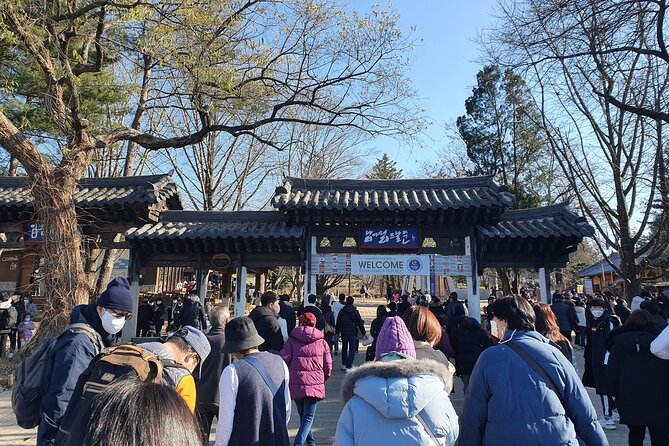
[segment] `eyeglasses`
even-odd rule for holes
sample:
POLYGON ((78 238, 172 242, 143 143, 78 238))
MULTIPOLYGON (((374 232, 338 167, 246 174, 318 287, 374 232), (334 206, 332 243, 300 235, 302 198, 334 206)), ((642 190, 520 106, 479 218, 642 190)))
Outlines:
POLYGON ((113 318, 125 318, 123 319, 128 320, 132 319, 132 313, 121 313, 114 310, 108 309, 107 310, 113 318))

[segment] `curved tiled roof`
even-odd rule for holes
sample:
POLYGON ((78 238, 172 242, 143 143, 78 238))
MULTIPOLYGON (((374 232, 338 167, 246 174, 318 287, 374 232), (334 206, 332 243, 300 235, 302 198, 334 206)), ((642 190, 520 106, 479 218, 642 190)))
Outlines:
MULTIPOLYGON (((76 205, 81 208, 89 208, 119 205, 151 205, 171 199, 176 201, 174 207, 181 208, 178 196, 177 186, 169 174, 160 175, 128 177, 86 178, 79 181, 75 199, 76 205)), ((23 209, 32 209, 32 198, 26 177, 0 177, 0 207, 23 209)))
POLYGON ((447 179, 393 180, 329 180, 286 177, 283 186, 277 187, 272 202, 273 206, 282 210, 310 209, 341 210, 437 210, 492 207, 507 207, 514 204, 515 199, 506 187, 497 185, 491 176, 447 179))
POLYGON ((583 217, 578 216, 570 210, 567 203, 539 208, 516 210, 509 210, 503 213, 498 223, 494 225, 478 225, 477 230, 483 236, 489 238, 536 238, 559 237, 594 237, 594 230, 583 217))
POLYGON ((127 231, 125 235, 127 240, 140 239, 177 239, 256 238, 302 238, 305 229, 301 226, 289 226, 283 220, 281 213, 274 211, 247 211, 225 212, 199 211, 167 211, 162 213, 158 223, 145 225, 140 228, 133 228, 127 231))

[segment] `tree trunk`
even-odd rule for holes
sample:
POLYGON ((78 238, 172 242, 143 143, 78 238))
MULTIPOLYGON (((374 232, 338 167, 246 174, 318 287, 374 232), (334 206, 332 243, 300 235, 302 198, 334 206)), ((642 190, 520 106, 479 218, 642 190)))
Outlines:
POLYGON ((78 304, 88 303, 89 289, 84 272, 81 246, 81 240, 73 198, 77 180, 70 173, 55 169, 50 175, 39 175, 31 179, 31 186, 39 223, 43 226, 44 238, 48 243, 41 244, 41 252, 44 264, 42 278, 46 295, 43 321, 38 334, 43 338, 59 333, 69 319, 71 309, 78 304))
POLYGON ((502 291, 504 296, 507 296, 512 294, 511 280, 508 273, 508 270, 501 268, 496 268, 497 274, 501 284, 502 291))
POLYGON ((641 291, 641 280, 640 269, 636 262, 634 245, 628 242, 621 241, 619 254, 620 256, 620 268, 625 284, 624 297, 629 300, 641 291))
POLYGON ((98 296, 105 290, 108 283, 110 282, 112 273, 118 250, 114 249, 105 249, 105 250, 96 284, 93 293, 94 297, 98 296))

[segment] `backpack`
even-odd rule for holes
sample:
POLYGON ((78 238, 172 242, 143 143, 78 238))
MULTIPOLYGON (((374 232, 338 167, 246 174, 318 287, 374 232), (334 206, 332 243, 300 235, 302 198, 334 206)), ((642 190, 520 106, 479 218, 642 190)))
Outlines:
POLYGON ((12 306, 0 312, 0 331, 4 331, 12 329, 16 327, 18 320, 18 313, 16 309, 12 306))
POLYGON ((95 346, 97 351, 104 348, 101 337, 90 325, 83 323, 75 323, 65 327, 64 331, 58 337, 49 339, 42 344, 33 354, 23 359, 14 376, 15 382, 12 393, 12 407, 19 426, 25 429, 31 429, 39 425, 41 418, 40 413, 41 399, 48 389, 53 367, 53 350, 58 340, 67 333, 80 334, 85 334, 95 346))
POLYGON ((80 376, 69 404, 62 419, 57 439, 69 434, 73 427, 78 424, 93 400, 109 385, 122 379, 138 379, 145 382, 162 383, 163 366, 173 366, 166 361, 162 361, 153 354, 137 346, 130 344, 124 344, 109 349, 97 355, 91 362, 88 367, 80 376))

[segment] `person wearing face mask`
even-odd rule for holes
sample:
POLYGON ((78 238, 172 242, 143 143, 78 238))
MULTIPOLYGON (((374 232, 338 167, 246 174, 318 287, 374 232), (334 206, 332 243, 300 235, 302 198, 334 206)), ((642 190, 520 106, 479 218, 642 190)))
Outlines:
POLYGON ((191 326, 184 326, 178 330, 163 343, 159 342, 140 343, 139 347, 153 354, 163 362, 163 383, 175 389, 186 403, 191 412, 195 414, 196 402, 196 388, 193 373, 204 361, 211 351, 211 346, 206 336, 199 330, 191 326))
POLYGON ((248 316, 253 322, 258 333, 265 341, 259 345, 259 351, 269 351, 278 353, 283 347, 284 342, 278 318, 280 307, 278 296, 274 292, 268 291, 261 296, 261 305, 254 308, 248 316))
POLYGON ((463 407, 458 444, 462 446, 492 446, 513 444, 555 446, 586 444, 590 446, 608 445, 608 441, 597 419, 596 412, 574 368, 557 347, 535 330, 535 314, 528 300, 514 296, 495 300, 492 310, 494 335, 502 340, 499 344, 483 351, 473 369, 463 407))
POLYGON ((79 377, 86 369, 91 361, 101 350, 114 344, 126 321, 132 317, 133 299, 128 281, 119 276, 111 281, 95 303, 87 305, 79 305, 73 309, 70 318, 70 324, 76 324, 80 329, 74 330, 67 327, 64 333, 60 335, 53 348, 53 372, 46 391, 42 397, 40 409, 41 420, 37 433, 37 446, 53 445, 64 414, 70 401, 79 377))
POLYGON ((593 387, 600 396, 603 412, 603 418, 599 421, 605 429, 616 429, 617 413, 614 400, 612 396, 614 391, 610 385, 610 381, 607 376, 607 368, 609 353, 607 349, 607 341, 611 333, 621 325, 620 319, 611 312, 607 303, 602 299, 595 298, 590 301, 588 308, 592 316, 589 321, 586 331, 586 344, 584 352, 584 365, 583 384, 587 387, 593 387))

